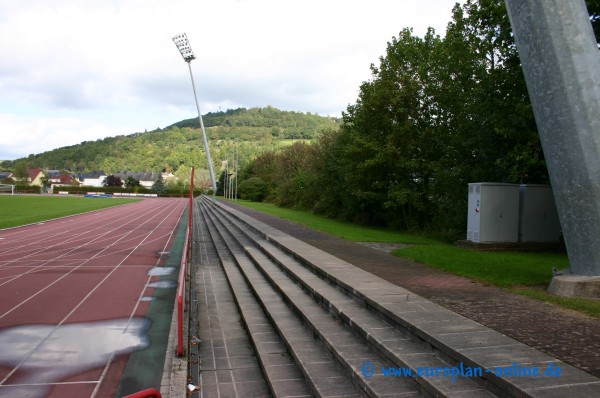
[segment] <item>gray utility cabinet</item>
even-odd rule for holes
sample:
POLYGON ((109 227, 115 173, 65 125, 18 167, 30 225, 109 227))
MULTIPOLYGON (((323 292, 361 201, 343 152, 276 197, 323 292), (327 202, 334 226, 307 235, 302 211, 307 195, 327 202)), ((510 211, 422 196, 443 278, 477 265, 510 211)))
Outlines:
POLYGON ((517 242, 519 235, 519 212, 520 186, 515 184, 489 183, 471 183, 467 185, 469 189, 468 202, 468 213, 467 240, 478 243, 493 242, 517 242))
POLYGON ((520 206, 519 229, 519 242, 557 242, 560 240, 561 228, 551 186, 528 184, 520 186, 520 206))

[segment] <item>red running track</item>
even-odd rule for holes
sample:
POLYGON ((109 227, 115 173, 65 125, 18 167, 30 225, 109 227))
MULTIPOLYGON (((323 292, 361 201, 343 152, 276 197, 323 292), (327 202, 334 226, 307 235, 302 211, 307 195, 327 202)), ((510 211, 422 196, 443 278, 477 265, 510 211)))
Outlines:
POLYGON ((113 208, 13 229, 0 230, 0 397, 111 397, 115 394, 130 352, 148 347, 146 312, 150 303, 143 298, 152 297, 154 288, 147 285, 159 277, 148 275, 152 268, 163 265, 165 256, 160 254, 171 247, 180 220, 187 204, 186 199, 147 199, 142 201, 113 208))

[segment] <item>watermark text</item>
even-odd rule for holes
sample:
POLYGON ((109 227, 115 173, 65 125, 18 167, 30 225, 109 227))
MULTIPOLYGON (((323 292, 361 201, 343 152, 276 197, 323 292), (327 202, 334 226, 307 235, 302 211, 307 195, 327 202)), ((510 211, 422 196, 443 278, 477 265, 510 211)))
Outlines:
MULTIPOLYGON (((535 378, 546 377, 555 378, 562 375, 562 369, 558 365, 551 363, 546 367, 541 368, 534 365, 529 366, 518 364, 515 362, 508 366, 485 369, 478 367, 465 366, 461 361, 458 365, 446 367, 421 367, 414 369, 406 367, 381 367, 381 373, 384 377, 423 378, 450 378, 453 383, 459 378, 466 378, 483 377, 485 373, 490 373, 497 377, 510 378, 535 378)), ((374 366, 372 362, 364 362, 362 365, 362 372, 364 377, 369 378, 376 374, 378 369, 374 366)))

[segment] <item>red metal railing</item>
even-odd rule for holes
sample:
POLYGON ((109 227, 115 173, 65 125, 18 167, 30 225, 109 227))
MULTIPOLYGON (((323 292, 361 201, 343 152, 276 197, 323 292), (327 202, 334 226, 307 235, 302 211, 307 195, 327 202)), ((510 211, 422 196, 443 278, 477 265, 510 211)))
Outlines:
POLYGON ((194 167, 192 167, 191 180, 189 197, 188 224, 186 230, 185 244, 182 255, 177 296, 178 325, 177 326, 177 356, 183 356, 185 352, 183 338, 184 340, 184 316, 186 305, 186 280, 188 276, 188 269, 187 265, 190 255, 191 245, 190 245, 192 225, 193 213, 194 167))
POLYGON ((157 390, 153 388, 149 389, 148 389, 123 397, 124 398, 162 398, 162 397, 161 393, 157 390))
POLYGON ((184 356, 183 334, 184 336, 184 320, 185 304, 187 264, 189 240, 189 227, 186 232, 185 244, 182 256, 179 278, 179 282, 177 294, 178 327, 177 334, 177 356, 184 356))

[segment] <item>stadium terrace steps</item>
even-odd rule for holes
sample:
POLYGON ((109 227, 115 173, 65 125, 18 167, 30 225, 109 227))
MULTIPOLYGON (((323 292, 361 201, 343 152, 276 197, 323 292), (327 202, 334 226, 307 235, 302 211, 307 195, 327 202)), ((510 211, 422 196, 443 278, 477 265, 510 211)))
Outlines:
POLYGON ((216 227, 224 241, 228 241, 231 252, 264 309, 268 312, 273 324, 296 362, 301 365, 302 371, 311 384, 314 396, 361 396, 357 391, 366 390, 369 397, 398 395, 401 393, 407 397, 420 396, 415 385, 404 378, 392 378, 386 381, 380 376, 380 382, 367 383, 362 373, 357 371, 366 360, 372 361, 375 366, 394 366, 390 361, 386 362, 358 336, 352 332, 329 314, 328 310, 303 292, 302 288, 289 278, 256 249, 248 246, 241 234, 235 232, 229 222, 222 217, 211 217, 220 226, 216 227), (270 268, 267 273, 265 267, 270 268), (330 349, 325 350, 323 345, 330 349))
MULTIPOLYGON (((280 343, 277 352, 287 351, 304 377, 311 394, 315 396, 426 397, 521 397, 600 396, 600 380, 593 376, 453 312, 296 239, 223 204, 205 198, 198 201, 242 314, 247 309, 254 315, 260 305, 280 343), (555 377, 515 377, 495 376, 493 369, 512 369, 516 366, 547 368, 551 365, 562 369, 562 375, 555 377), (481 377, 469 377, 469 370, 480 369, 481 377), (400 374, 383 374, 401 368, 410 373, 400 374), (439 372, 414 376, 426 369, 439 372), (464 372, 452 376, 449 369, 464 372), (248 288, 254 301, 249 299, 248 288)), ((266 378, 271 379, 269 364, 271 353, 243 315, 266 378)), ((286 396, 275 383, 269 382, 274 396, 286 396)))
POLYGON ((249 259, 243 255, 243 251, 227 243, 230 237, 213 215, 209 214, 211 210, 204 208, 203 213, 207 222, 209 232, 217 248, 218 255, 224 268, 253 345, 258 358, 274 396, 334 396, 333 389, 338 389, 347 395, 359 397, 339 366, 330 358, 324 355, 309 329, 305 328, 300 319, 291 315, 290 311, 273 289, 269 287, 268 283, 253 266, 249 259), (296 373, 302 373, 304 379, 309 381, 308 388, 299 387, 301 391, 281 391, 292 378, 297 379, 296 373), (312 364, 310 372, 296 372, 297 363, 312 364), (291 365, 290 376, 278 374, 275 380, 276 373, 281 369, 280 365, 291 365), (292 354, 290 361, 287 356, 288 352, 292 354))
MULTIPOLYGON (((226 278, 229 289, 222 285, 212 288, 218 290, 220 297, 227 295, 232 297, 238 310, 236 314, 232 314, 233 309, 229 308, 229 314, 219 314, 224 318, 236 318, 240 316, 260 366, 271 391, 276 396, 310 397, 312 394, 302 374, 297 366, 291 359, 287 351, 259 303, 255 298, 250 285, 246 283, 242 274, 235 264, 235 260, 223 241, 215 231, 213 224, 209 220, 204 226, 210 235, 214 235, 212 241, 226 278)), ((219 371, 220 360, 216 360, 213 367, 210 361, 201 369, 203 379, 207 371, 219 371)), ((206 386, 202 387, 204 393, 218 395, 218 387, 210 380, 209 387, 215 391, 207 391, 206 386)), ((213 271, 210 279, 213 284, 217 272, 213 271)), ((210 318, 199 321, 211 322, 210 318)), ((225 353, 222 357, 227 357, 229 353, 225 353)), ((217 316, 213 310, 212 317, 217 316)), ((230 366, 223 366, 224 370, 230 366)), ((229 330, 232 326, 226 326, 229 330)), ((250 392, 247 396, 253 396, 250 392)), ((216 305, 223 305, 217 302, 216 305)))

